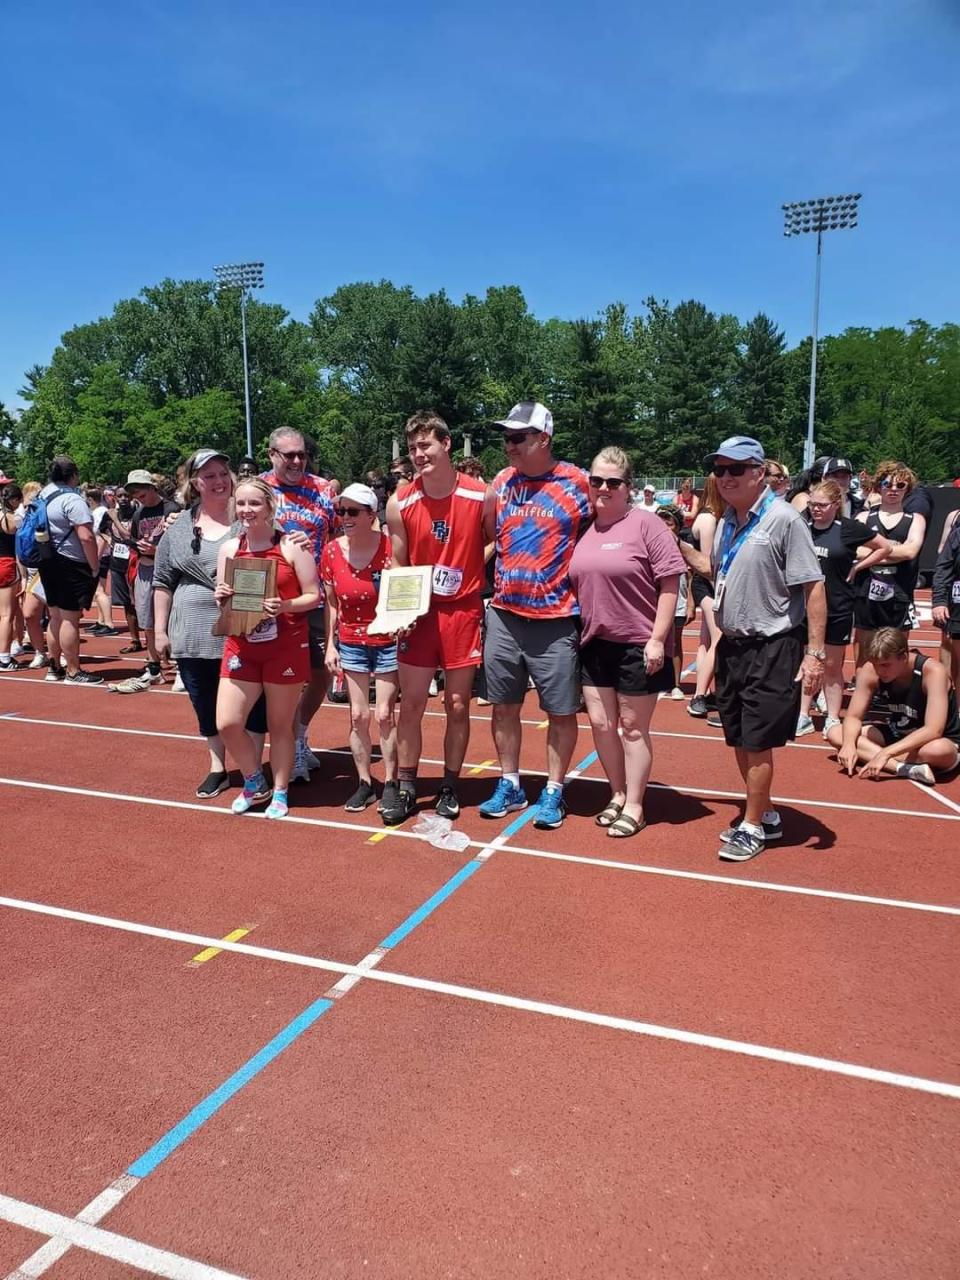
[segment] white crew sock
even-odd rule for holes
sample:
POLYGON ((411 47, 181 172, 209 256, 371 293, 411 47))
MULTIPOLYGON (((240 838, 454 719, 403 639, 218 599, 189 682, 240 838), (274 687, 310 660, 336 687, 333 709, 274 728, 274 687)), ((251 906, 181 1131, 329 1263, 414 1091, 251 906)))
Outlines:
POLYGON ((510 773, 504 772, 502 776, 507 781, 515 788, 519 789, 520 783, 520 776, 519 772, 510 773))

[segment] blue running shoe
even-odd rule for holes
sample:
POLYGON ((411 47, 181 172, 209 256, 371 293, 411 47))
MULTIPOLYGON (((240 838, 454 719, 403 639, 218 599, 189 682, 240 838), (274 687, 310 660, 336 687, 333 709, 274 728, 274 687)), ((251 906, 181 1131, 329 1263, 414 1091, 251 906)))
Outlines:
POLYGON ((534 826, 543 829, 551 829, 560 827, 566 815, 566 807, 563 800, 562 792, 550 790, 545 787, 539 796, 537 811, 534 821, 534 826))
POLYGON ((511 812, 525 809, 528 805, 528 800, 522 788, 513 786, 509 781, 501 777, 492 796, 478 807, 479 813, 486 818, 501 818, 511 812))

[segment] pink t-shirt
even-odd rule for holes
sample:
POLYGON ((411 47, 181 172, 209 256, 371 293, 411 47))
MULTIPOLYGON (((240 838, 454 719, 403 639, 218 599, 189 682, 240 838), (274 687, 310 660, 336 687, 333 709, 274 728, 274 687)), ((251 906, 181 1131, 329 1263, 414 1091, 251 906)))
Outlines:
MULTIPOLYGON (((604 530, 592 525, 576 545, 570 566, 572 584, 579 600, 583 622, 581 646, 596 637, 622 643, 643 644, 650 638, 656 614, 660 582, 666 577, 686 573, 686 565, 672 533, 658 516, 634 507, 619 521, 604 530)), ((665 643, 666 655, 673 653, 672 626, 665 643)))

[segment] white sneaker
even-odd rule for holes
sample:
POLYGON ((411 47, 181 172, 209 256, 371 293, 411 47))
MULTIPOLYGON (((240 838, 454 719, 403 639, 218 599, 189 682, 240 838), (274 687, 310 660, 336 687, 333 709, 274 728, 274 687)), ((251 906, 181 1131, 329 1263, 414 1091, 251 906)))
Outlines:
POLYGON ((922 763, 918 763, 908 766, 907 776, 913 781, 929 786, 935 785, 935 776, 932 769, 929 765, 922 763))
POLYGON ((182 693, 186 692, 185 686, 183 682, 182 677, 179 672, 177 672, 171 690, 174 693, 182 693))
POLYGON ((829 732, 832 728, 841 725, 841 720, 836 717, 827 716, 822 732, 822 736, 824 740, 828 739, 829 732))
POLYGON ((795 733, 795 737, 799 738, 811 734, 815 732, 815 727, 810 716, 799 716, 795 733))
POLYGON ((298 781, 310 782, 310 771, 307 759, 308 749, 303 739, 297 739, 295 749, 295 761, 291 776, 291 782, 298 781))
POLYGON ((431 681, 429 687, 429 697, 437 697, 439 693, 439 687, 435 676, 431 681))
POLYGON ((141 674, 116 683, 111 683, 106 687, 111 691, 123 694, 132 694, 137 692, 149 690, 154 683, 162 682, 162 676, 154 676, 146 670, 141 674))
POLYGON ((669 696, 675 701, 685 701, 685 695, 680 687, 674 687, 669 696))
POLYGON ((49 660, 45 654, 37 653, 28 665, 28 669, 41 669, 47 667, 49 660))
POLYGON ((11 657, 16 657, 22 655, 24 651, 22 645, 16 641, 12 641, 10 648, 11 657))

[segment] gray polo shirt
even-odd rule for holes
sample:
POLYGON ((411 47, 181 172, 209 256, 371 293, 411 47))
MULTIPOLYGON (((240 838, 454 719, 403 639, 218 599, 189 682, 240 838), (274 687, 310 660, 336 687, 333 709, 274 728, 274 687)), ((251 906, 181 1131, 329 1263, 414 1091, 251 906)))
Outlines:
MULTIPOLYGON (((727 573, 721 601, 716 617, 722 635, 733 638, 760 636, 771 637, 787 632, 800 625, 806 614, 804 584, 824 580, 807 523, 787 502, 774 501, 743 541, 727 573)), ((736 512, 729 506, 723 518, 718 522, 712 554, 714 572, 718 569, 723 531, 728 524, 736 531, 736 512)), ((750 510, 758 511, 766 496, 765 491, 750 510)))

